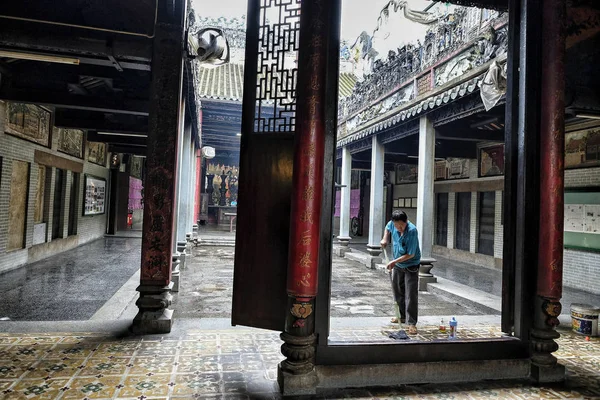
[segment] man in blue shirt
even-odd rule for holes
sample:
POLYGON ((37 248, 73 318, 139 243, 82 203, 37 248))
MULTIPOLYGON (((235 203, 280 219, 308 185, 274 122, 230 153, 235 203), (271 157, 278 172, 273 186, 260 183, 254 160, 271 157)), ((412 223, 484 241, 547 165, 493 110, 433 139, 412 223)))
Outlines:
MULTIPOLYGON (((421 255, 418 238, 418 233, 415 225, 409 221, 405 212, 397 210, 392 213, 392 219, 386 226, 383 237, 380 244, 385 249, 389 243, 393 243, 393 259, 388 263, 387 268, 392 274, 392 283, 395 299, 399 307, 401 323, 408 321, 408 333, 413 335, 418 333, 416 327, 418 315, 418 274, 420 263, 421 255)), ((392 318, 392 322, 398 322, 396 318, 392 318)))

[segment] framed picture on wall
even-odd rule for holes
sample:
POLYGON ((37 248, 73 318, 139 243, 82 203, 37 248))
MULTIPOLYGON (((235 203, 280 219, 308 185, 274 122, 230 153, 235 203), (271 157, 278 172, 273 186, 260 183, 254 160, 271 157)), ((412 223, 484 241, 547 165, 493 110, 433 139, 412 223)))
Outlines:
POLYGON ((395 199, 393 203, 393 207, 396 208, 400 207, 399 206, 399 199, 395 199))
POLYGON ((600 129, 599 128, 565 133, 565 168, 583 168, 587 167, 600 166, 600 129))
POLYGON ((498 145, 480 148, 479 153, 479 177, 485 177, 500 176, 504 175, 504 144, 498 145))
POLYGON ((49 111, 44 108, 38 106, 26 104, 7 102, 7 121, 5 131, 8 134, 46 147, 50 147, 51 131, 50 125, 51 115, 49 111))
POLYGON ((107 155, 107 146, 105 143, 97 142, 87 142, 88 154, 88 162, 90 162, 101 166, 106 167, 107 155))
POLYGON ((90 216, 104 214, 107 198, 106 180, 105 179, 89 175, 85 175, 83 214, 85 216, 90 216))
POLYGON ((403 208, 405 207, 405 200, 404 198, 400 198, 399 201, 399 203, 398 207, 403 208))
POLYGON ((74 129, 68 129, 58 128, 58 151, 79 158, 83 159, 83 151, 84 135, 83 131, 74 129))
POLYGON ((417 183, 417 177, 418 169, 417 165, 407 164, 395 164, 395 184, 402 184, 417 183))

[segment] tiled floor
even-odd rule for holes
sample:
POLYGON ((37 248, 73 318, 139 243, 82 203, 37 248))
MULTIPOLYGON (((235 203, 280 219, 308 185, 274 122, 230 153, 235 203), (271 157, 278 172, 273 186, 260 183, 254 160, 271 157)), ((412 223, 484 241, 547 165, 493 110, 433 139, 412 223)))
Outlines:
MULTIPOLYGON (((6 399, 137 399, 192 398, 221 398, 258 399, 279 398, 276 381, 276 366, 282 359, 278 333, 247 329, 230 329, 216 331, 190 331, 178 338, 168 337, 158 340, 135 338, 120 339, 98 334, 60 334, 26 335, 0 334, 0 394, 6 399)), ((574 399, 600 398, 600 339, 593 338, 589 341, 566 330, 560 340, 561 348, 557 354, 568 369, 567 384, 559 387, 536 387, 523 382, 491 382, 457 385, 416 385, 365 390, 345 390, 320 393, 318 398, 471 399, 574 399)), ((496 332, 494 328, 487 332, 478 332, 479 327, 471 332, 466 330, 461 333, 465 337, 496 332)), ((427 338, 436 336, 434 327, 423 327, 421 335, 427 338)))

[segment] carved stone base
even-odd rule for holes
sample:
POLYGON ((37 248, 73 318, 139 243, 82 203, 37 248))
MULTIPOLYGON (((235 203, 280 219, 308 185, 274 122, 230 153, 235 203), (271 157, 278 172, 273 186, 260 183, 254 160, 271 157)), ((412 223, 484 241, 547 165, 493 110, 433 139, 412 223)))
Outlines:
POLYGON ((421 291, 427 291, 428 289, 427 285, 431 283, 437 283, 437 278, 432 275, 430 276, 423 276, 419 275, 419 281, 418 290, 421 291))
POLYGON ((340 246, 347 247, 349 244, 351 240, 351 237, 344 237, 338 236, 338 242, 340 246))
POLYGON ((179 292, 181 274, 180 267, 180 254, 174 254, 172 258, 172 275, 171 279, 173 286, 171 291, 174 292, 179 292))
POLYGON ((561 312, 562 307, 559 301, 536 296, 535 298, 534 327, 530 332, 531 346, 531 356, 532 368, 531 376, 534 381, 539 383, 556 382, 562 382, 565 378, 565 367, 557 363, 557 359, 552 353, 558 350, 559 346, 555 340, 559 338, 560 334, 555 329, 559 323, 558 318, 561 312))
POLYGON ((281 392, 283 396, 311 396, 316 394, 316 392, 318 381, 318 377, 314 368, 307 373, 299 375, 293 374, 284 370, 281 362, 278 366, 278 372, 277 381, 281 392))
POLYGON ((421 258, 419 273, 419 291, 426 291, 428 283, 437 283, 437 278, 430 272, 433 267, 433 263, 437 261, 432 258, 421 258))
POLYGON ((345 247, 337 245, 334 245, 333 248, 333 254, 339 257, 345 257, 346 253, 348 253, 352 252, 352 249, 349 247, 345 247))
POLYGON ((167 286, 160 286, 140 285, 136 290, 140 292, 140 296, 136 303, 139 309, 138 313, 134 319, 130 330, 135 334, 151 334, 170 333, 172 326, 172 321, 173 310, 169 309, 172 299, 171 291, 173 284, 171 283, 167 286))
POLYGON ((564 366, 558 363, 551 367, 542 367, 535 365, 531 365, 531 378, 534 382, 539 384, 548 383, 552 383, 563 382, 566 377, 566 371, 564 366))
POLYGON ((371 256, 376 257, 380 255, 382 251, 381 247, 379 246, 371 246, 367 245, 367 251, 371 256))
POLYGON ((178 241, 177 244, 177 252, 179 253, 180 269, 185 269, 187 264, 187 254, 186 250, 187 246, 187 242, 185 241, 178 241))
POLYGON ((314 358, 316 342, 316 336, 312 334, 308 336, 295 336, 285 332, 280 335, 284 343, 281 347, 282 354, 287 358, 278 365, 278 381, 281 391, 284 396, 291 396, 312 395, 316 394, 316 389, 318 382, 317 375, 314 366, 314 358))

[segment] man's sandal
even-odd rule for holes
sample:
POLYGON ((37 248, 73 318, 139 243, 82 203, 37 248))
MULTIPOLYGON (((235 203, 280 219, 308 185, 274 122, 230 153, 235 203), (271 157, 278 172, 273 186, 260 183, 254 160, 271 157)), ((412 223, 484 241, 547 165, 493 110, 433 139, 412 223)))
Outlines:
POLYGON ((415 325, 409 325, 408 330, 408 334, 411 335, 417 335, 418 333, 417 329, 415 325))
MULTIPOLYGON (((398 318, 396 317, 392 317, 394 318, 391 318, 390 322, 393 323, 398 323, 398 318)), ((405 320, 403 319, 399 320, 402 322, 400 323, 405 323, 405 320)))

